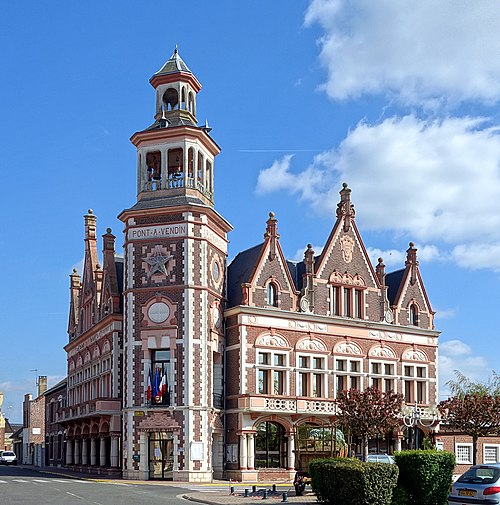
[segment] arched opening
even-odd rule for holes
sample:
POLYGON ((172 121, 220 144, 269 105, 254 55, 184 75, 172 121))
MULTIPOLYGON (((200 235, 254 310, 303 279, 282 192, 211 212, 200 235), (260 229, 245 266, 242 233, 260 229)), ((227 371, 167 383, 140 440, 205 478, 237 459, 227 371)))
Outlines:
POLYGON ((212 166, 211 162, 207 160, 206 163, 205 183, 205 187, 207 191, 211 194, 212 192, 212 166))
POLYGON ((278 290, 276 284, 273 282, 269 282, 267 286, 266 301, 267 304, 271 306, 277 307, 278 305, 278 290))
POLYGON ((151 190, 153 182, 156 186, 156 189, 160 189, 161 173, 161 155, 160 151, 155 151, 146 154, 146 165, 147 179, 151 190))
POLYGON ((184 161, 183 156, 183 148, 176 148, 168 151, 168 171, 169 187, 180 187, 178 182, 182 177, 184 169, 183 165, 184 161))
POLYGON ((165 107, 165 111, 169 111, 178 110, 179 106, 179 98, 177 90, 174 88, 168 88, 165 92, 163 96, 163 102, 165 107))
POLYGON ((256 468, 287 468, 287 440, 284 427, 280 424, 275 422, 268 421, 258 424, 255 439, 255 464, 256 468))
POLYGON ((418 306, 414 303, 410 305, 409 310, 409 319, 410 325, 417 326, 419 325, 419 315, 418 306))
POLYGON ((196 116, 195 103, 195 101, 193 92, 190 92, 188 96, 188 109, 191 114, 195 116, 196 116))
POLYGON ((186 88, 184 87, 182 87, 181 94, 181 104, 180 108, 184 110, 188 109, 187 108, 186 92, 186 88))
POLYGON ((190 147, 188 150, 188 187, 194 187, 194 157, 195 155, 194 148, 190 147))
POLYGON ((203 155, 200 151, 198 154, 197 166, 198 170, 197 174, 198 184, 198 189, 202 191, 204 183, 203 171, 204 161, 204 157, 203 155))

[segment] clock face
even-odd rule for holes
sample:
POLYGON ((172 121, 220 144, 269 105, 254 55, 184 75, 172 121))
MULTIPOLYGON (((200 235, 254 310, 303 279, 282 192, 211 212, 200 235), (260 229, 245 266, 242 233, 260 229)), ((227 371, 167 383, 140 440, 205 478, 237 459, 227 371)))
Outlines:
POLYGON ((167 304, 163 302, 155 302, 149 307, 148 312, 148 316, 151 321, 155 323, 161 323, 165 321, 168 317, 170 313, 170 310, 167 304))

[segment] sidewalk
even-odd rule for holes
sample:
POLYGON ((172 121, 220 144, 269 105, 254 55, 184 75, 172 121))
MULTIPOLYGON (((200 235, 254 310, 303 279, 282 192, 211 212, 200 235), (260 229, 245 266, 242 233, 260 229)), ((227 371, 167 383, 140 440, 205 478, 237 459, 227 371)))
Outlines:
POLYGON ((296 505, 314 505, 318 503, 314 494, 307 488, 303 496, 296 496, 292 483, 242 483, 222 481, 204 484, 169 481, 150 481, 126 480, 121 477, 111 477, 104 475, 77 472, 63 468, 49 467, 37 467, 30 465, 18 465, 18 467, 30 469, 47 475, 62 476, 69 478, 102 482, 109 482, 118 481, 125 484, 136 485, 143 485, 166 486, 185 488, 185 492, 182 493, 183 498, 195 502, 210 505, 247 505, 259 502, 269 505, 276 505, 282 503, 283 493, 287 491, 287 501, 296 505), (188 487, 206 488, 202 491, 191 491, 188 487), (219 488, 223 486, 227 487, 227 491, 213 490, 215 486, 219 488), (263 500, 263 489, 268 490, 268 498, 263 500), (256 494, 251 493, 253 484, 257 486, 256 494), (249 489, 249 497, 244 497, 244 490, 249 489), (272 484, 276 484, 276 493, 272 492, 272 484), (230 486, 234 486, 234 494, 230 494, 230 486))

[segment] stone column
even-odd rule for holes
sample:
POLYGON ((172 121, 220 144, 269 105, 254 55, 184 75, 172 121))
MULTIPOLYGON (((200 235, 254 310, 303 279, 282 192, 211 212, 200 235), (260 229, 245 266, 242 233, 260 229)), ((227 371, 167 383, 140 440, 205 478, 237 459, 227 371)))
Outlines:
POLYGON ((255 434, 251 433, 252 434, 248 434, 247 438, 248 444, 248 457, 247 459, 248 463, 247 465, 249 470, 253 470, 255 467, 255 447, 254 443, 255 439, 255 434))
POLYGON ((247 434, 241 434, 240 437, 240 469, 242 470, 246 470, 247 468, 247 434))
POLYGON ((105 466, 106 464, 106 441, 105 437, 101 437, 100 440, 100 466, 105 466))
POLYGON ((114 436, 112 436, 111 441, 111 451, 110 455, 111 463, 111 467, 118 467, 118 437, 114 436))
POLYGON ((97 464, 96 455, 96 438, 91 438, 90 445, 90 465, 94 466, 97 464))
POLYGON ((88 440, 89 439, 86 438, 82 439, 82 465, 88 465, 88 440))
POLYGON ((66 443, 66 465, 72 465, 73 463, 73 440, 67 440, 66 443))
POLYGON ((288 450, 287 448, 288 456, 288 470, 294 470, 295 468, 295 441, 294 434, 290 433, 288 437, 288 450))
POLYGON ((75 465, 79 465, 81 463, 80 454, 80 443, 81 443, 80 439, 75 439, 74 444, 74 463, 75 465))
POLYGON ((402 436, 399 436, 399 434, 396 438, 396 451, 401 451, 402 449, 402 436))

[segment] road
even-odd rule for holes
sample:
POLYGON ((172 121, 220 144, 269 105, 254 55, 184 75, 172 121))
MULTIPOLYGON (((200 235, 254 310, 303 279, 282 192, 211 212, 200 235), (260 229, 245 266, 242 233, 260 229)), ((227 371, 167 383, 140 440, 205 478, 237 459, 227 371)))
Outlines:
POLYGON ((0 505, 145 505, 167 504, 180 505, 187 505, 192 504, 180 497, 189 490, 170 485, 138 484, 121 483, 120 481, 102 482, 75 479, 41 473, 25 468, 21 468, 14 466, 0 466, 0 505))

